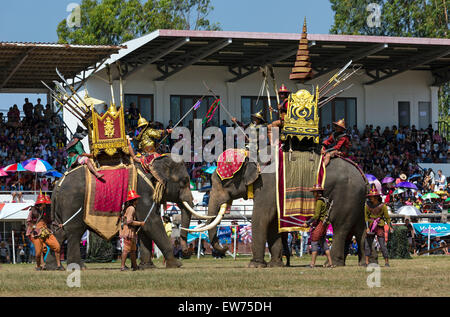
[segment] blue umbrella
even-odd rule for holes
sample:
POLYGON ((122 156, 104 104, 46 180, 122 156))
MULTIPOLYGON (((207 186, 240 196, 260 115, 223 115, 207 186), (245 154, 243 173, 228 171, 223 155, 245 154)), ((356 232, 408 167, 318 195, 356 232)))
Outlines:
POLYGON ((366 177, 369 182, 373 182, 374 181, 378 179, 373 175, 369 174, 365 174, 366 177))
POLYGON ((50 171, 45 174, 45 176, 50 176, 58 178, 62 177, 62 175, 64 175, 59 172, 55 170, 51 171, 50 171))
POLYGON ((411 179, 422 177, 423 176, 419 174, 415 174, 411 176, 408 178, 411 179))
POLYGON ((406 188, 413 189, 417 190, 418 189, 416 185, 412 183, 408 182, 402 182, 400 183, 399 183, 394 187, 399 188, 406 188))
POLYGON ((204 169, 204 172, 209 174, 213 174, 214 172, 217 168, 217 166, 212 166, 208 167, 205 171, 204 169))

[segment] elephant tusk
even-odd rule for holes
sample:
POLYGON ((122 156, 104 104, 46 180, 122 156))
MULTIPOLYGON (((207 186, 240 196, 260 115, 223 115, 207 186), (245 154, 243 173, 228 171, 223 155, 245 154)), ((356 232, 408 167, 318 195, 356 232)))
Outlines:
POLYGON ((208 216, 202 215, 198 213, 185 201, 182 202, 186 209, 189 211, 195 216, 202 219, 211 219, 215 217, 213 216, 208 216))
POLYGON ((188 232, 201 232, 209 230, 217 226, 221 221, 224 215, 227 208, 227 204, 225 203, 221 205, 220 210, 217 216, 214 221, 207 225, 202 225, 192 229, 180 228, 188 232))

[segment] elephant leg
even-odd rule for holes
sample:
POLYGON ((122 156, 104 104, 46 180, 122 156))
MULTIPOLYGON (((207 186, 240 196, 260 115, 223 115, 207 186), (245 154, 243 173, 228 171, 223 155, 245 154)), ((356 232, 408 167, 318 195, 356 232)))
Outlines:
POLYGON ((152 243, 153 241, 145 234, 139 234, 140 244, 139 246, 140 260, 139 268, 143 269, 147 269, 156 268, 152 260, 152 243))
POLYGON ((80 268, 84 269, 86 268, 84 262, 81 258, 80 245, 81 238, 86 230, 87 228, 85 227, 83 228, 79 228, 73 229, 68 232, 67 233, 67 265, 74 263, 80 265, 80 268))
MULTIPOLYGON (((264 207, 260 206, 256 200, 253 207, 252 222, 252 251, 253 257, 247 267, 252 268, 266 267, 267 263, 264 259, 266 243, 267 241, 270 219, 267 214, 263 214, 264 207)), ((269 240, 269 248, 271 242, 269 240)))
POLYGON ((272 267, 281 267, 284 265, 282 260, 283 250, 286 245, 287 248, 287 233, 280 234, 278 231, 278 220, 275 218, 270 221, 268 232, 268 237, 267 237, 271 259, 267 266, 272 267), (285 237, 282 236, 285 235, 285 237))
POLYGON ((357 255, 358 253, 358 265, 360 266, 364 266, 365 264, 365 250, 364 252, 365 237, 364 230, 358 230, 360 231, 355 233, 356 240, 358 244, 357 255))
POLYGON ((331 251, 331 258, 333 262, 333 265, 340 266, 345 266, 345 259, 344 252, 346 240, 348 235, 350 231, 348 228, 341 228, 340 230, 336 230, 333 235, 333 241, 331 251))
POLYGON ((182 266, 181 262, 177 259, 175 257, 173 253, 173 248, 164 228, 160 217, 158 213, 153 212, 150 216, 150 218, 146 225, 143 228, 144 232, 148 237, 152 239, 161 251, 166 261, 166 268, 174 268, 182 266))

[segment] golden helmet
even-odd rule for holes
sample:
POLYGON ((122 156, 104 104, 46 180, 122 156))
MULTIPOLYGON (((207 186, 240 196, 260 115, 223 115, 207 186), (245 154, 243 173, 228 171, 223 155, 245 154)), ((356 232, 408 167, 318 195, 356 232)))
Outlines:
POLYGON ((138 128, 142 127, 143 126, 147 126, 149 124, 147 120, 139 115, 140 119, 139 117, 138 124, 138 128))
POLYGON ((345 120, 346 119, 342 119, 336 122, 333 122, 333 124, 340 127, 344 129, 346 129, 345 120))
POLYGON ((260 111, 256 113, 251 115, 251 116, 261 120, 264 124, 266 122, 262 114, 262 111, 260 111))

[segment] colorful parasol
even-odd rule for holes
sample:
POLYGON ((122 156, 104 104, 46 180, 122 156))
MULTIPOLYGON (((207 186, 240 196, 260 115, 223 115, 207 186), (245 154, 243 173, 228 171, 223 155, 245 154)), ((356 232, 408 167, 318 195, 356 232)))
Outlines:
POLYGON ((395 179, 391 177, 385 177, 382 181, 383 184, 390 183, 395 181, 395 179))
POLYGON ((58 178, 62 177, 63 174, 62 174, 55 170, 51 171, 50 171, 45 174, 45 176, 50 176, 58 178))
POLYGON ((439 195, 438 195, 434 193, 427 193, 423 195, 422 198, 423 199, 438 199, 440 198, 439 195))
POLYGON ((407 182, 403 182, 399 183, 394 187, 399 188, 404 188, 413 189, 417 190, 418 188, 413 183, 407 182))
POLYGON ((27 171, 23 166, 21 163, 15 163, 10 165, 9 165, 3 168, 3 171, 8 172, 16 172, 27 171))
POLYGON ((54 169, 47 161, 37 158, 33 158, 23 162, 22 164, 24 168, 25 169, 29 171, 36 172, 47 172, 54 169))
POLYGON ((4 169, 0 169, 0 177, 3 176, 8 176, 8 174, 4 171, 2 170, 4 169))
POLYGON ((396 189, 393 193, 393 195, 397 195, 405 192, 405 190, 401 188, 396 189))
POLYGON ((369 174, 365 174, 366 177, 369 182, 373 182, 374 181, 378 179, 373 175, 369 174))

